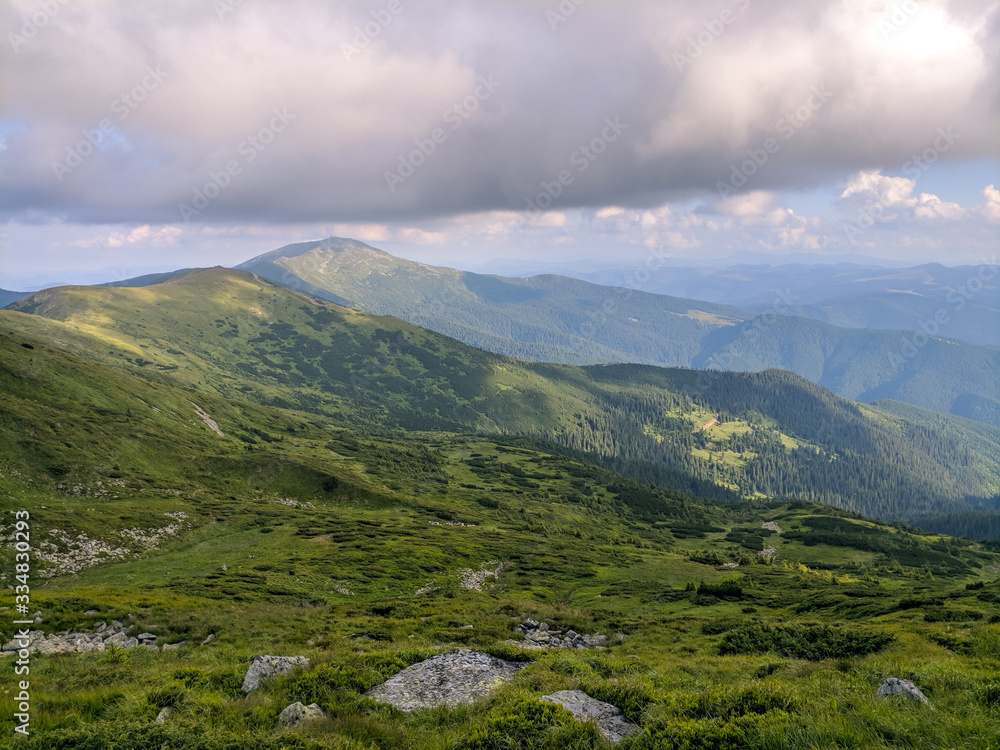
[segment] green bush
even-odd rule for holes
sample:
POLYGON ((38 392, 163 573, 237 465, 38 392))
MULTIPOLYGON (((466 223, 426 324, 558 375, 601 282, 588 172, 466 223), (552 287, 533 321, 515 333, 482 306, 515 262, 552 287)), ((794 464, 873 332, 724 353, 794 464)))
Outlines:
POLYGON ((895 636, 878 632, 851 631, 823 626, 810 626, 796 625, 775 628, 757 623, 751 623, 729 631, 723 638, 719 648, 722 655, 776 653, 783 656, 813 660, 865 655, 878 652, 895 641, 895 636))
POLYGON ((508 750, 537 747, 543 732, 551 727, 571 724, 574 720, 571 714, 560 706, 530 698, 525 698, 515 704, 498 708, 491 711, 479 727, 456 745, 456 750, 508 750))
POLYGON ((636 743, 635 747, 644 748, 669 748, 673 750, 742 750, 748 747, 765 725, 785 723, 788 717, 781 710, 763 715, 752 714, 736 717, 728 721, 720 721, 716 719, 703 719, 699 720, 685 719, 671 721, 647 730, 648 734, 636 743))

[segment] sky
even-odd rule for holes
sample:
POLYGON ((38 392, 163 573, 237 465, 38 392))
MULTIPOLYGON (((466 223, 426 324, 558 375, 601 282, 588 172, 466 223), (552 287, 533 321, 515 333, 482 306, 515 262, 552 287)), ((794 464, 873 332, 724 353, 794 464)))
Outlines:
POLYGON ((0 287, 12 288, 87 272, 119 279, 146 270, 234 264, 286 244, 333 235, 355 238, 408 258, 477 270, 554 265, 607 266, 640 261, 651 253, 687 264, 741 257, 808 259, 876 258, 891 263, 975 264, 995 254, 1000 233, 1000 5, 990 0, 937 1, 667 0, 376 0, 372 2, 295 0, 8 0, 0 11, 0 287))

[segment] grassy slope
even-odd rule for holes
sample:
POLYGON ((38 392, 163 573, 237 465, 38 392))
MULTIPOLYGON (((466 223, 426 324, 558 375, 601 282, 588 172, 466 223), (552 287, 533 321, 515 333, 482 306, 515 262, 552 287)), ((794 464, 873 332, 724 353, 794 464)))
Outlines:
POLYGON ((879 419, 789 373, 704 373, 631 365, 583 368, 528 363, 477 350, 393 318, 378 318, 316 300, 236 271, 213 269, 186 273, 164 284, 140 288, 67 287, 37 293, 0 314, 5 329, 156 380, 240 401, 306 410, 327 416, 340 424, 415 429, 473 430, 534 435, 609 458, 668 468, 678 468, 705 481, 735 487, 744 494, 788 495, 820 500, 858 511, 898 518, 919 510, 963 509, 965 497, 992 496, 997 488, 996 466, 962 441, 886 416, 879 419), (752 452, 766 450, 767 456, 752 463, 731 460, 726 450, 738 448, 728 422, 754 423, 752 452), (701 436, 692 436, 689 421, 672 417, 678 409, 687 414, 721 414, 723 423, 701 436))
MULTIPOLYGON (((1000 426, 1000 394, 991 373, 1000 368, 1000 348, 941 339, 917 339, 916 356, 907 355, 914 333, 843 328, 806 318, 773 315, 769 308, 763 316, 738 308, 599 285, 554 275, 517 279, 467 273, 403 260, 353 240, 332 239, 288 246, 249 261, 239 266, 293 288, 370 313, 393 315, 487 350, 538 361, 585 364, 615 361, 745 371, 779 368, 793 371, 848 398, 866 401, 890 398, 1000 426)), ((971 310, 952 316, 968 323, 971 310)), ((928 269, 913 269, 922 280, 928 269)))
POLYGON ((517 279, 471 273, 402 260, 359 242, 331 238, 321 243, 301 243, 258 257, 238 267, 307 293, 374 314, 392 315, 487 350, 538 361, 584 364, 621 361, 636 361, 670 366, 687 365, 697 354, 707 332, 741 322, 752 314, 734 307, 668 297, 589 283, 556 275, 517 279))
MULTIPOLYGON (((999 557, 971 544, 874 524, 807 503, 721 509, 630 482, 597 467, 487 438, 438 433, 389 438, 358 435, 316 415, 254 406, 139 378, 20 338, 0 334, 0 508, 29 508, 36 550, 53 527, 132 549, 128 558, 45 580, 47 564, 34 560, 31 603, 45 614, 44 630, 91 627, 99 620, 121 619, 168 642, 192 643, 173 653, 134 651, 32 658, 33 737, 10 745, 41 750, 126 748, 457 748, 479 733, 500 732, 522 748, 604 747, 591 731, 560 716, 530 719, 529 708, 540 694, 579 687, 623 707, 645 730, 623 748, 673 747, 685 737, 697 747, 992 747, 996 742, 1000 624, 999 557), (476 707, 403 714, 368 702, 360 693, 410 663, 455 646, 481 647, 507 656, 514 623, 529 615, 584 632, 623 633, 605 651, 539 652, 516 680, 476 707), (881 654, 814 661, 770 653, 719 655, 726 636, 743 622, 783 624, 826 623, 854 633, 886 633, 897 638, 881 654), (308 671, 275 681, 247 700, 237 689, 249 658, 257 653, 306 654, 313 660, 308 671), (936 704, 937 712, 872 697, 880 680, 889 675, 913 678, 936 704), (330 718, 301 731, 278 730, 276 714, 293 700, 318 701, 330 718), (121 529, 156 530, 178 512, 187 514, 180 532, 148 550, 118 534, 121 529), (494 586, 481 593, 458 586, 460 573, 493 561, 508 565, 494 586), (740 592, 729 599, 685 589, 736 580, 740 592), (226 437, 219 437, 196 415, 192 401, 212 416, 226 437), (785 535, 753 535, 765 519, 779 522, 785 535), (776 561, 767 564, 753 554, 765 544, 778 548, 776 561), (151 721, 164 705, 178 712, 165 726, 151 721), (195 647, 210 632, 218 637, 212 646, 195 647)), ((0 718, 0 743, 13 737, 10 714, 0 718)), ((1 567, 9 582, 13 551, 4 547, 1 567)))

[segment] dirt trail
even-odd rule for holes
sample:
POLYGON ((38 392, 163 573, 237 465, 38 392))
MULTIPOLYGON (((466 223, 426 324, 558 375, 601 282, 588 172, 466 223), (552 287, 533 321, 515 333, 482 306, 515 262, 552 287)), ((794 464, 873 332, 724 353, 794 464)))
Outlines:
POLYGON ((693 434, 702 431, 708 430, 712 426, 718 422, 718 417, 713 417, 710 421, 700 428, 696 428, 693 430, 693 434))

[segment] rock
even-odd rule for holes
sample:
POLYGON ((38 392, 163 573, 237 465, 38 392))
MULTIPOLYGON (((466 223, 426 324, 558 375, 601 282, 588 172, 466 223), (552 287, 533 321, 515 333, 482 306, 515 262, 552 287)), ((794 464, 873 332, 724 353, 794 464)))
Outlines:
POLYGON ((308 658, 301 656, 290 657, 261 655, 253 657, 241 688, 245 692, 249 694, 256 690, 262 680, 269 677, 286 673, 297 666, 306 666, 310 663, 308 658))
POLYGON ((130 648, 134 647, 138 645, 138 640, 133 637, 127 637, 122 644, 122 648, 130 648))
POLYGON ((916 686, 912 681, 891 677, 884 680, 881 684, 876 693, 876 697, 904 696, 911 700, 919 701, 929 706, 932 706, 931 702, 916 686))
POLYGON ((174 709, 170 707, 164 707, 158 714, 155 720, 156 723, 164 723, 174 715, 174 709))
POLYGON ((111 624, 111 628, 114 630, 119 630, 123 629, 123 625, 120 621, 116 620, 113 620, 111 624))
POLYGON ((520 632, 524 634, 524 640, 519 642, 511 640, 506 642, 525 649, 532 650, 555 648, 570 648, 575 649, 603 647, 607 640, 607 636, 599 635, 591 636, 580 634, 572 630, 562 631, 553 629, 545 622, 540 623, 529 618, 515 628, 515 632, 520 632))
POLYGON ((295 702, 286 707, 279 715, 278 719, 279 723, 290 726, 296 727, 308 722, 325 718, 325 714, 316 702, 306 706, 299 702, 295 702))
POLYGON ((150 633, 143 633, 135 637, 141 643, 147 643, 156 642, 157 636, 150 633))
POLYGON ((620 709, 610 704, 599 701, 580 690, 567 690, 540 697, 539 701, 559 704, 572 713, 575 719, 582 722, 595 721, 598 729, 611 743, 618 743, 625 737, 640 731, 639 727, 629 722, 624 718, 620 709))
POLYGON ((525 665, 500 659, 481 652, 467 649, 454 649, 406 668, 384 682, 368 691, 367 695, 377 701, 390 704, 403 711, 443 705, 452 708, 461 704, 471 703, 486 695, 499 685, 512 679, 525 665))
POLYGON ((542 701, 556 703, 572 713, 575 719, 582 722, 593 720, 601 734, 612 743, 618 743, 627 736, 640 732, 640 727, 627 721, 618 707, 596 700, 581 690, 571 690, 558 692, 538 699, 542 701))
POLYGON ((211 643, 215 640, 216 635, 213 633, 207 636, 201 643, 202 646, 207 645, 211 643))
POLYGON ((128 637, 124 632, 115 632, 104 641, 104 646, 116 646, 123 647, 128 637))
POLYGON ((85 616, 90 616, 99 614, 99 611, 95 609, 91 609, 83 613, 85 616))
POLYGON ((161 647, 163 651, 177 650, 183 646, 187 645, 188 641, 184 640, 176 643, 169 644, 165 644, 161 647))

